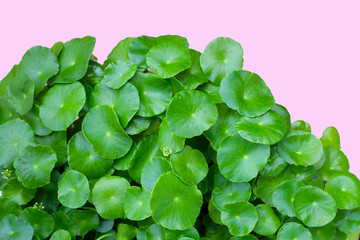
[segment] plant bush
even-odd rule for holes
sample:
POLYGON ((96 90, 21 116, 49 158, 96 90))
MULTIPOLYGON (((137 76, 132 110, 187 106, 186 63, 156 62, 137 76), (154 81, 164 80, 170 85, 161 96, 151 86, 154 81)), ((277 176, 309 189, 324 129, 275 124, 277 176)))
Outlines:
POLYGON ((22 59, 0 83, 0 168, 2 175, 0 182, 0 239, 36 239, 67 240, 73 239, 142 240, 162 239, 169 240, 229 239, 234 240, 275 239, 281 240, 298 239, 344 239, 360 230, 360 180, 349 172, 349 161, 341 150, 338 131, 333 127, 326 128, 320 140, 312 134, 310 125, 304 121, 291 122, 290 115, 284 106, 277 104, 270 90, 260 76, 243 69, 243 50, 240 44, 229 38, 219 37, 208 44, 203 53, 190 49, 187 39, 174 35, 155 37, 144 36, 124 39, 112 50, 104 64, 100 64, 92 53, 96 40, 89 36, 56 43, 52 48, 36 46, 27 51, 22 59))

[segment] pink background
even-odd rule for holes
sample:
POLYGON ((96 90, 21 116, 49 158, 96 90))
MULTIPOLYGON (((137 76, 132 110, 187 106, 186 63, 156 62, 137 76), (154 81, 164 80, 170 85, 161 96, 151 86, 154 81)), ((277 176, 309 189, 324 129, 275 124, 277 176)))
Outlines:
POLYGON ((331 125, 337 127, 341 135, 342 149, 349 158, 352 172, 360 178, 360 130, 359 126, 360 114, 360 72, 360 26, 359 1, 307 0, 298 1, 280 0, 247 1, 237 0, 232 1, 220 0, 215 1, 185 0, 175 2, 170 0, 160 1, 105 1, 80 0, 42 1, 0 1, 0 8, 0 80, 5 76, 13 64, 17 64, 27 49, 35 45, 50 46, 57 41, 66 41, 72 38, 90 35, 98 38, 94 53, 102 63, 108 54, 118 41, 128 36, 174 34, 182 35, 188 38, 191 47, 202 52, 208 42, 217 37, 224 36, 230 37, 241 43, 244 49, 244 69, 258 73, 266 82, 272 91, 278 103, 285 105, 291 114, 293 121, 301 119, 309 122, 315 135, 320 137, 324 129, 331 125))

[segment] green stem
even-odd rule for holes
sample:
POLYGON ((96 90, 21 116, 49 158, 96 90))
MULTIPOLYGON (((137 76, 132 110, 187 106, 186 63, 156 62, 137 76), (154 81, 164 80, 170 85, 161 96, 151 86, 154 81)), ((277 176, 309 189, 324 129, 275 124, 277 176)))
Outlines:
POLYGON ((116 236, 116 233, 111 233, 103 235, 96 239, 96 240, 100 240, 110 236, 116 236))

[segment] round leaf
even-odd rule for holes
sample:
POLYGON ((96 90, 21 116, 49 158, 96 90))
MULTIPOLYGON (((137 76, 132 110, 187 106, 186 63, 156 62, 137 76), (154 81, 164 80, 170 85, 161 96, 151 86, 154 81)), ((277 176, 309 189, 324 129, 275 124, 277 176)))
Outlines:
POLYGON ((61 204, 67 207, 72 208, 78 208, 84 205, 88 199, 90 193, 88 180, 87 180, 86 176, 79 172, 73 170, 69 170, 65 172, 60 184, 58 191, 58 198, 61 204))
POLYGON ((237 203, 235 202, 243 201, 247 201, 250 199, 251 193, 251 187, 249 183, 234 183, 227 180, 225 180, 220 186, 215 188, 212 193, 213 201, 214 205, 219 209, 222 210, 226 204, 237 203))
POLYGON ((38 188, 47 185, 50 181, 50 174, 54 167, 57 160, 56 156, 54 152, 50 147, 46 146, 31 146, 29 145, 20 151, 19 157, 15 160, 14 165, 19 180, 25 187, 30 188, 38 188))
POLYGON ((70 218, 76 223, 77 229, 77 235, 79 236, 83 236, 90 231, 95 229, 99 224, 100 222, 98 214, 92 209, 90 210, 74 210, 69 213, 70 218))
POLYGON ((154 187, 150 201, 150 207, 154 221, 166 228, 177 230, 185 230, 194 225, 199 214, 202 203, 202 195, 195 185, 189 186, 185 184, 171 172, 167 172, 160 176, 154 187))
POLYGON ((273 145, 282 139, 286 133, 288 128, 285 122, 281 116, 281 115, 271 110, 258 117, 250 118, 251 117, 242 116, 238 119, 235 125, 235 130, 239 133, 241 137, 251 142, 269 145, 273 145))
POLYGON ((53 218, 55 222, 55 227, 54 231, 56 231, 62 229, 66 230, 67 231, 71 234, 72 238, 76 238, 75 237, 77 233, 77 227, 74 221, 67 215, 63 212, 61 211, 57 211, 52 214, 53 218))
POLYGON ((135 115, 128 124, 126 128, 124 129, 127 134, 132 135, 136 135, 140 133, 149 128, 150 125, 152 121, 152 118, 150 117, 143 117, 135 115))
POLYGON ((60 70, 58 74, 52 81, 54 83, 71 83, 76 81, 82 78, 85 74, 87 70, 88 64, 90 57, 95 45, 95 41, 96 41, 94 37, 87 36, 83 38, 76 38, 69 41, 65 43, 59 57, 60 66, 60 70))
POLYGON ((323 165, 319 170, 317 174, 320 178, 327 181, 331 176, 333 174, 338 171, 342 171, 347 172, 349 169, 349 164, 348 160, 346 156, 342 151, 331 146, 329 146, 322 148, 324 149, 325 157, 325 161, 323 165))
POLYGON ((256 206, 256 208, 258 215, 258 221, 254 229, 254 232, 260 235, 265 236, 269 236, 275 234, 281 224, 279 219, 271 207, 265 204, 260 204, 256 206))
POLYGON ((113 49, 108 56, 107 59, 104 63, 106 66, 110 63, 116 61, 120 59, 129 59, 128 52, 130 44, 134 39, 133 37, 127 37, 119 42, 113 49))
POLYGON ((25 121, 19 119, 15 119, 7 122, 1 125, 0 126, 0 166, 6 168, 11 168, 15 159, 18 157, 20 150, 29 145, 34 145, 34 136, 33 132, 31 128, 25 121))
POLYGON ((36 189, 32 189, 26 188, 15 178, 12 178, 7 181, 7 183, 2 187, 1 192, 2 190, 2 196, 16 202, 21 205, 25 204, 29 202, 35 197, 36 189))
POLYGON ((165 111, 167 106, 171 99, 172 95, 172 91, 170 83, 166 80, 161 79, 156 77, 153 73, 143 73, 139 72, 132 78, 131 82, 136 88, 138 90, 140 99, 140 108, 137 114, 144 117, 151 117, 159 114, 165 111))
POLYGON ((303 131, 307 132, 311 132, 311 128, 310 124, 302 120, 298 120, 294 122, 291 125, 291 130, 294 131, 300 130, 303 131))
POLYGON ((235 127, 235 123, 239 117, 239 116, 238 112, 233 110, 229 108, 224 104, 218 104, 217 106, 218 114, 218 118, 216 124, 214 125, 208 130, 204 132, 205 137, 210 141, 212 147, 217 151, 220 145, 220 144, 224 138, 230 135, 232 135, 236 133, 235 127))
POLYGON ((274 205, 278 210, 279 212, 283 214, 291 217, 295 217, 295 213, 293 207, 294 197, 296 193, 304 184, 301 182, 297 180, 293 179, 294 180, 287 180, 278 185, 275 190, 272 196, 274 205))
POLYGON ((223 78, 228 74, 236 70, 240 70, 243 65, 243 50, 240 44, 232 39, 231 38, 219 37, 210 42, 206 47, 203 53, 200 58, 200 63, 205 75, 213 82, 219 85, 223 78))
POLYGON ((339 172, 331 176, 325 186, 325 191, 329 193, 334 199, 338 208, 343 209, 352 209, 360 207, 360 180, 356 176, 351 173, 343 172, 339 172))
POLYGON ((276 145, 272 145, 270 149, 271 153, 270 158, 269 158, 267 163, 264 168, 260 171, 260 174, 263 176, 273 177, 278 175, 285 169, 288 164, 281 158, 279 156, 277 152, 277 147, 276 145))
POLYGON ((71 240, 71 234, 67 231, 62 229, 57 231, 52 234, 50 240, 71 240))
POLYGON ((34 81, 35 87, 35 94, 39 93, 43 88, 50 77, 54 76, 59 70, 59 63, 56 55, 48 48, 40 46, 35 46, 28 50, 25 54, 20 62, 18 67, 18 71, 21 71, 25 73, 34 81))
POLYGON ((32 207, 27 207, 29 208, 24 209, 19 218, 24 220, 29 223, 30 223, 34 230, 35 235, 37 235, 40 239, 44 239, 46 238, 53 232, 55 223, 51 215, 46 212, 32 207))
POLYGON ((236 134, 225 138, 220 145, 217 155, 217 160, 220 172, 223 175, 229 180, 233 182, 246 182, 252 179, 257 176, 258 172, 265 166, 270 155, 270 147, 266 145, 262 145, 254 143, 249 142, 238 135, 236 134))
POLYGON ((188 89, 194 89, 200 85, 209 81, 208 80, 207 78, 204 74, 200 65, 200 59, 201 53, 195 50, 191 49, 189 49, 189 54, 190 52, 192 64, 190 68, 181 72, 175 76, 177 80, 178 80, 188 89))
POLYGON ((334 127, 330 126, 325 129, 321 138, 320 139, 324 147, 329 146, 331 146, 336 149, 340 149, 340 138, 338 130, 334 127))
POLYGON ((138 92, 136 88, 131 84, 127 83, 119 89, 115 90, 107 87, 103 81, 95 86, 94 90, 91 95, 89 104, 91 108, 97 105, 109 105, 113 108, 116 113, 123 128, 125 128, 128 124, 128 123, 139 109, 140 103, 138 92))
POLYGON ((27 113, 27 115, 22 116, 22 119, 28 123, 31 127, 36 135, 43 136, 49 135, 51 132, 51 130, 47 128, 47 127, 43 125, 39 117, 39 106, 36 104, 35 103, 31 111, 27 113))
POLYGON ((107 219, 125 218, 124 210, 125 198, 125 193, 130 185, 127 180, 121 177, 113 176, 105 176, 98 181, 95 185, 92 192, 93 196, 93 202, 95 206, 97 211, 101 217, 107 219))
POLYGON ((126 217, 131 220, 137 221, 142 220, 146 218, 151 216, 151 213, 149 205, 151 194, 151 192, 145 189, 142 190, 141 188, 133 186, 134 187, 129 187, 126 191, 125 196, 125 200, 124 209, 126 217))
POLYGON ((106 105, 100 105, 91 109, 89 113, 85 117, 82 124, 83 133, 86 138, 90 143, 97 154, 104 158, 109 159, 114 159, 119 158, 123 156, 130 150, 132 143, 131 138, 125 133, 118 120, 115 112, 110 106, 106 105))
POLYGON ((198 231, 193 227, 192 227, 187 230, 180 231, 178 230, 169 230, 167 231, 165 236, 165 240, 182 239, 188 239, 199 240, 200 238, 198 231))
POLYGON ((285 138, 279 142, 278 148, 277 150, 281 158, 285 161, 291 164, 301 165, 305 166, 312 165, 319 161, 323 154, 323 150, 322 145, 320 140, 316 138, 313 134, 307 132, 301 131, 295 131, 287 134, 285 138))
POLYGON ((185 139, 186 138, 177 136, 173 131, 169 128, 168 123, 166 118, 163 118, 160 126, 158 134, 159 134, 159 138, 158 140, 160 149, 164 152, 168 151, 170 154, 179 152, 180 151, 184 148, 185 140, 185 139))
POLYGON ((337 228, 339 228, 341 231, 345 233, 350 234, 357 232, 360 230, 360 208, 355 208, 357 209, 349 210, 339 210, 334 221, 337 228))
POLYGON ((173 43, 164 43, 158 44, 154 46, 150 49, 146 55, 146 62, 150 69, 154 71, 156 76, 160 78, 169 78, 174 76, 180 72, 191 67, 192 63, 190 54, 187 49, 184 48, 179 45, 173 43))
POLYGON ((216 107, 211 101, 207 95, 195 90, 185 90, 176 94, 175 96, 169 104, 166 116, 170 129, 177 135, 181 137, 191 138, 199 135, 210 128, 210 127, 216 123, 218 115, 216 107))
POLYGON ((114 89, 118 89, 124 85, 135 73, 137 69, 137 67, 135 63, 129 60, 125 59, 121 59, 111 63, 105 68, 104 75, 104 83, 110 88, 114 89))
POLYGON ((150 239, 151 240, 155 239, 160 240, 165 240, 166 229, 165 229, 161 226, 157 224, 152 224, 146 231, 146 239, 150 239))
POLYGON ((136 63, 137 66, 140 67, 145 68, 146 66, 146 55, 150 48, 153 46, 154 42, 154 38, 144 35, 133 39, 130 44, 128 50, 128 55, 130 60, 136 63))
POLYGON ((278 232, 277 236, 277 240, 312 240, 312 236, 309 230, 305 228, 305 227, 298 223, 292 222, 291 222, 283 225, 278 232))
POLYGON ((157 181, 162 174, 168 172, 172 170, 169 161, 164 158, 159 157, 155 157, 153 158, 147 162, 143 169, 141 177, 141 181, 143 188, 148 189, 146 190, 152 191, 157 181))
POLYGON ((247 71, 235 71, 230 73, 225 77, 221 83, 220 88, 220 93, 221 97, 226 104, 231 108, 238 111, 241 114, 250 117, 254 117, 259 116, 263 114, 269 110, 274 106, 275 102, 274 98, 271 92, 264 82, 257 74, 247 71))
POLYGON ((72 169, 82 173, 88 178, 90 179, 94 178, 98 178, 104 175, 113 165, 113 161, 111 160, 105 159, 99 156, 93 149, 91 145, 85 138, 82 132, 78 132, 69 140, 68 147, 68 161, 69 165, 72 169))
POLYGON ((134 156, 130 161, 129 174, 132 179, 137 182, 140 183, 141 179, 141 176, 144 168, 147 163, 156 156, 161 154, 160 151, 157 138, 159 137, 156 135, 149 135, 145 137, 144 137, 139 144, 134 156))
POLYGON ((337 210, 335 201, 329 194, 318 188, 313 186, 306 186, 299 189, 295 195, 293 204, 295 213, 298 218, 304 222, 304 224, 310 227, 320 227, 325 225, 332 221, 335 217, 337 210))
POLYGON ((248 235, 255 227, 258 220, 258 216, 257 212, 255 208, 251 203, 244 201, 241 201, 229 204, 224 206, 221 212, 221 221, 228 227, 231 234, 239 237, 248 235))
POLYGON ((34 232, 34 231, 30 224, 12 214, 10 214, 0 219, 0 235, 2 239, 11 240, 31 240, 33 236, 34 232))
POLYGON ((282 116, 287 126, 290 127, 291 125, 291 119, 290 114, 287 109, 283 106, 279 104, 275 103, 275 104, 271 110, 275 111, 276 112, 282 116))
POLYGON ((130 240, 134 239, 137 233, 137 228, 135 226, 121 223, 118 225, 117 232, 117 239, 126 240, 130 240))
POLYGON ((158 44, 170 42, 178 45, 183 47, 184 48, 188 48, 189 46, 188 40, 184 37, 177 35, 163 35, 156 37, 154 40, 155 44, 158 44))
POLYGON ((335 224, 332 222, 330 222, 330 223, 326 225, 321 227, 309 228, 310 231, 314 240, 324 240, 335 239, 336 229, 335 224))
POLYGON ((53 86, 46 94, 43 99, 39 114, 42 122, 45 126, 54 131, 61 131, 67 129, 76 119, 80 111, 84 105, 86 100, 85 91, 84 87, 79 82, 75 82, 70 84, 58 84, 53 86))
POLYGON ((0 213, 0 219, 9 214, 13 214, 17 216, 21 213, 22 210, 19 204, 16 202, 12 200, 2 197, 0 197, 0 209, 2 210, 0 213))
POLYGON ((203 180, 206 176, 208 172, 208 166, 205 158, 201 152, 186 145, 185 148, 181 152, 171 155, 170 159, 172 168, 174 172, 185 184, 189 185, 193 185, 197 184, 203 180))

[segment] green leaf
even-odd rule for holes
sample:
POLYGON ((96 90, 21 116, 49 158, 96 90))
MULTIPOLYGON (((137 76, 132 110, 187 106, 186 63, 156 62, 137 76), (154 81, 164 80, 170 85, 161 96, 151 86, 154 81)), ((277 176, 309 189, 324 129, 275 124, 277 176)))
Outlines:
POLYGON ((7 168, 12 168, 14 160, 18 157, 20 150, 29 145, 34 145, 34 136, 33 132, 31 128, 25 121, 19 119, 15 119, 7 122, 1 125, 0 126, 0 166, 7 168))
POLYGON ((360 207, 360 180, 356 176, 351 173, 345 172, 339 172, 332 175, 325 185, 325 191, 329 193, 334 199, 338 208, 343 209, 352 209, 360 207))
POLYGON ((270 148, 271 153, 266 165, 265 166, 260 172, 260 173, 262 176, 273 177, 278 175, 286 168, 288 164, 281 158, 279 156, 277 152, 277 147, 276 145, 272 145, 270 148))
POLYGON ((223 103, 223 101, 221 97, 219 92, 220 88, 220 87, 210 82, 203 84, 196 89, 208 95, 213 103, 223 103))
POLYGON ((125 128, 128 123, 139 109, 140 105, 139 95, 137 90, 131 83, 127 83, 119 89, 115 90, 107 87, 104 81, 96 85, 91 95, 90 100, 90 109, 98 105, 109 105, 113 108, 116 113, 123 128, 125 128))
POLYGON ((17 177, 24 187, 35 189, 47 185, 50 181, 50 174, 54 167, 57 160, 56 156, 53 150, 48 146, 33 146, 29 145, 20 151, 19 156, 14 162, 14 166, 16 170, 17 177))
POLYGON ((109 63, 114 62, 121 59, 129 59, 128 52, 131 41, 132 42, 134 38, 133 37, 129 37, 120 41, 113 49, 108 56, 106 62, 105 60, 104 64, 106 67, 109 63))
POLYGON ((22 185, 16 178, 12 178, 7 181, 7 182, 2 188, 2 196, 16 202, 21 205, 25 204, 29 202, 35 197, 36 189, 30 189, 23 186, 22 185))
POLYGON ((74 221, 67 215, 63 212, 61 211, 57 211, 52 214, 53 218, 55 222, 55 227, 54 231, 55 231, 63 229, 67 231, 71 234, 72 238, 76 238, 75 237, 77 233, 77 227, 74 221))
POLYGON ((102 157, 108 159, 114 159, 119 158, 125 155, 130 149, 132 144, 132 140, 125 132, 121 126, 119 122, 115 112, 110 106, 106 105, 98 105, 90 110, 90 111, 85 117, 82 124, 82 127, 85 138, 89 141, 93 148, 96 153, 102 157))
POLYGON ((13 119, 17 118, 19 115, 10 105, 9 101, 3 96, 0 96, 0 124, 2 124, 13 119))
POLYGON ((163 118, 161 124, 159 128, 158 136, 159 146, 163 153, 167 154, 166 151, 170 154, 176 153, 180 151, 184 148, 185 143, 185 139, 186 138, 177 136, 173 131, 169 128, 168 123, 166 118, 163 118))
POLYGON ((117 170, 128 170, 130 166, 130 162, 132 158, 133 158, 137 148, 137 146, 133 141, 133 143, 130 150, 129 151, 126 155, 120 158, 115 160, 115 164, 112 166, 117 170))
POLYGON ((0 208, 1 210, 0 215, 0 219, 1 219, 5 216, 11 214, 18 216, 21 213, 22 209, 20 205, 16 202, 12 200, 2 197, 0 197, 0 208))
POLYGON ((117 234, 116 240, 133 240, 135 238, 137 230, 136 227, 135 227, 131 225, 120 223, 119 225, 118 223, 117 234))
POLYGON ((219 85, 225 76, 233 71, 242 69, 243 63, 243 50, 240 44, 232 39, 231 38, 219 37, 210 42, 206 47, 203 53, 200 58, 200 63, 205 75, 213 82, 219 85))
POLYGON ((67 170, 61 180, 60 185, 58 191, 58 198, 61 204, 67 207, 72 208, 78 208, 84 205, 88 199, 90 193, 88 180, 87 180, 86 176, 79 172, 72 170, 67 170))
POLYGON ((206 160, 201 151, 192 148, 186 145, 185 148, 181 152, 174 154, 170 156, 171 165, 174 173, 187 185, 195 185, 202 181, 206 176, 208 172, 208 166, 206 160))
POLYGON ((287 109, 283 106, 279 104, 275 103, 275 104, 271 110, 275 111, 276 112, 282 116, 287 126, 290 128, 291 124, 291 118, 289 113, 287 109))
POLYGON ((125 193, 130 185, 127 180, 121 177, 115 176, 105 176, 100 179, 95 185, 92 191, 93 197, 93 202, 95 206, 97 211, 101 217, 107 219, 125 218, 124 208, 125 200, 125 193))
POLYGON ((14 65, 11 70, 0 82, 0 95, 1 97, 5 97, 6 92, 6 88, 7 90, 9 84, 14 80, 16 76, 17 70, 18 65, 14 65))
POLYGON ((248 71, 244 71, 240 70, 229 73, 222 81, 220 87, 220 93, 221 97, 226 104, 231 108, 238 111, 241 114, 250 117, 254 117, 259 116, 263 114, 269 110, 274 106, 275 102, 274 98, 271 92, 262 79, 256 74, 248 71))
POLYGON ((339 210, 334 220, 336 227, 340 229, 341 231, 345 233, 350 234, 360 231, 360 208, 355 208, 357 209, 347 210, 339 210))
POLYGON ((52 80, 52 83, 71 83, 81 79, 85 74, 87 70, 90 57, 95 45, 95 37, 87 36, 83 38, 76 38, 69 41, 65 43, 63 48, 59 56, 60 68, 58 75, 52 80))
POLYGON ((337 210, 335 200, 331 196, 331 195, 316 187, 312 186, 305 186, 300 188, 295 195, 293 204, 296 216, 306 225, 310 227, 320 227, 325 225, 332 221, 335 217, 337 210))
POLYGON ((235 237, 235 236, 230 238, 230 240, 258 240, 258 238, 253 235, 245 235, 247 236, 239 237, 235 237))
POLYGON ((235 130, 239 133, 241 137, 251 142, 263 144, 268 145, 272 145, 278 142, 283 138, 287 131, 287 126, 285 122, 281 116, 274 111, 270 110, 263 115, 256 117, 252 118, 244 116, 240 116, 235 125, 235 130))
POLYGON ((160 176, 154 187, 150 201, 150 207, 154 221, 166 228, 174 230, 185 230, 194 225, 197 217, 198 217, 202 203, 202 195, 195 185, 189 186, 185 184, 171 171, 160 176))
POLYGON ((146 240, 165 240, 166 229, 165 229, 161 226, 157 224, 152 224, 146 231, 146 240))
POLYGON ((290 222, 283 225, 278 232, 277 237, 278 240, 311 240, 313 239, 311 234, 309 230, 300 224, 295 222, 290 222))
POLYGON ((54 131, 59 131, 66 130, 76 119, 80 111, 83 107, 86 99, 84 87, 78 82, 75 82, 70 84, 57 84, 52 87, 46 94, 43 99, 42 103, 40 107, 40 118, 43 124, 50 129, 54 131))
POLYGON ((143 117, 135 115, 128 124, 126 128, 125 127, 125 132, 130 135, 136 135, 140 133, 149 128, 150 125, 152 121, 152 118, 150 117, 143 117))
POLYGON ((40 239, 44 239, 46 238, 53 232, 55 223, 51 215, 47 213, 46 212, 32 207, 28 207, 23 210, 19 217, 19 219, 21 219, 29 223, 30 223, 34 230, 35 235, 39 237, 40 239))
POLYGON ((125 59, 121 59, 111 63, 105 68, 104 75, 104 83, 110 88, 114 89, 118 89, 122 87, 135 73, 137 69, 137 67, 135 63, 129 60, 125 59))
POLYGON ((143 188, 148 189, 146 190, 152 191, 157 181, 162 174, 168 172, 172 170, 169 161, 164 158, 158 157, 154 157, 146 163, 143 169, 141 177, 141 181, 143 188))
POLYGON ((34 231, 30 224, 12 214, 10 214, 0 219, 0 235, 2 239, 7 240, 31 240, 33 236, 34 232, 34 231))
POLYGON ((348 159, 344 153, 339 149, 337 149, 331 146, 327 146, 322 149, 324 149, 325 157, 325 161, 323 165, 319 170, 317 174, 320 179, 326 180, 326 181, 330 179, 332 175, 338 171, 342 171, 345 172, 349 171, 349 164, 348 159))
POLYGON ((293 165, 289 165, 288 170, 291 171, 296 179, 305 183, 307 183, 314 179, 316 172, 316 170, 314 166, 307 166, 293 165))
POLYGON ((146 66, 146 55, 150 48, 153 46, 154 42, 154 38, 149 36, 143 35, 132 40, 129 46, 128 53, 129 59, 134 62, 135 62, 138 67, 145 68, 146 66))
POLYGON ((77 235, 79 236, 83 236, 90 231, 95 229, 99 224, 100 222, 98 214, 92 209, 90 210, 74 210, 69 213, 70 218, 76 223, 77 227, 77 235))
POLYGON ((53 150, 55 153, 57 157, 57 161, 55 166, 58 167, 62 166, 67 160, 67 135, 65 131, 55 131, 57 132, 53 132, 49 135, 45 136, 36 136, 35 139, 36 144, 42 145, 45 146, 50 146, 53 150))
POLYGON ((134 221, 138 221, 143 220, 151 216, 151 213, 149 205, 151 194, 151 192, 145 189, 142 189, 138 187, 134 186, 127 188, 125 195, 125 201, 124 208, 125 214, 127 218, 134 221))
POLYGON ((208 82, 208 79, 204 74, 200 65, 200 59, 201 53, 195 50, 189 48, 188 52, 190 53, 191 59, 192 64, 191 67, 179 73, 175 76, 177 80, 178 80, 188 89, 194 89, 198 87, 200 85, 204 83, 208 82))
POLYGON ((44 136, 49 135, 52 131, 42 124, 42 123, 39 116, 39 106, 36 104, 35 103, 31 111, 27 113, 27 115, 22 116, 22 119, 28 123, 32 128, 35 134, 40 136, 44 136))
POLYGON ((226 204, 230 204, 235 203, 241 201, 247 201, 250 199, 251 193, 251 187, 249 183, 234 183, 227 180, 225 180, 220 186, 215 188, 213 191, 212 196, 214 205, 220 210, 222 210, 226 204))
POLYGON ((180 72, 184 71, 186 69, 190 68, 192 64, 191 56, 188 50, 176 44, 168 42, 169 43, 164 43, 158 44, 154 46, 147 52, 146 57, 146 63, 152 71, 154 71, 156 76, 160 78, 169 78, 174 76, 180 72))
POLYGON ((52 234, 50 240, 71 240, 71 235, 68 231, 61 229, 62 230, 58 230, 52 234))
POLYGON ((147 163, 156 156, 158 156, 161 154, 158 143, 158 136, 156 135, 149 135, 145 137, 144 137, 139 144, 134 156, 130 161, 129 174, 132 179, 138 183, 140 183, 141 179, 141 176, 144 168, 147 163))
POLYGON ((320 140, 316 138, 313 134, 307 132, 301 131, 296 131, 290 133, 286 135, 284 139, 279 142, 277 151, 282 159, 287 162, 291 164, 301 165, 305 166, 312 165, 318 162, 321 158, 323 154, 323 149, 320 140))
POLYGON ((60 41, 58 42, 57 42, 51 47, 51 51, 58 57, 62 50, 64 46, 64 43, 60 41))
POLYGON ((236 133, 235 127, 235 123, 239 117, 240 116, 237 111, 235 111, 229 108, 224 104, 218 104, 217 107, 218 114, 218 118, 216 124, 211 127, 210 128, 210 129, 204 132, 204 136, 210 141, 212 147, 217 151, 219 148, 220 144, 224 138, 230 135, 232 135, 236 133))
POLYGON ((169 230, 167 231, 165 236, 165 240, 182 239, 186 240, 185 239, 185 238, 188 239, 199 240, 200 238, 198 231, 193 227, 192 227, 187 230, 181 230, 183 231, 175 230, 169 230))
POLYGON ((298 130, 307 132, 311 132, 311 128, 310 124, 302 120, 298 120, 294 122, 291 125, 291 130, 294 131, 298 131, 298 130))
POLYGON ((69 140, 68 147, 68 161, 69 165, 72 169, 82 173, 89 179, 98 178, 102 176, 108 172, 113 165, 114 162, 111 160, 105 159, 99 156, 93 149, 91 145, 85 138, 82 132, 78 132, 69 140))
POLYGON ((205 94, 195 90, 185 90, 176 94, 169 104, 166 116, 170 129, 177 135, 181 137, 191 138, 199 135, 210 128, 210 127, 216 123, 218 116, 217 110, 215 105, 211 101, 205 94), (188 126, 185 128, 182 126, 188 126))
POLYGON ((334 127, 330 126, 325 129, 321 138, 320 139, 324 147, 329 146, 331 146, 336 149, 340 149, 340 138, 338 130, 334 127))
POLYGON ((336 228, 333 222, 330 222, 330 223, 326 225, 321 227, 309 228, 310 231, 314 240, 322 240, 335 239, 336 229, 336 228))
POLYGON ((265 166, 268 159, 270 155, 270 147, 266 145, 262 145, 249 142, 236 134, 231 136, 227 137, 221 142, 217 155, 217 160, 220 172, 229 180, 233 182, 245 182, 249 181, 257 176, 258 172, 265 166))
POLYGON ((57 74, 59 70, 59 63, 56 55, 48 48, 40 46, 35 46, 28 50, 22 58, 20 62, 17 70, 26 73, 33 81, 35 85, 34 90, 35 94, 39 93, 43 88, 49 79, 51 77, 57 74))
POLYGON ((224 206, 221 212, 221 221, 228 227, 231 234, 239 237, 248 235, 255 227, 258 220, 258 215, 255 207, 251 203, 244 201, 239 201, 234 203, 228 204, 224 206))
POLYGON ((289 180, 287 180, 283 182, 276 187, 274 192, 272 196, 274 205, 280 213, 287 216, 294 217, 296 216, 294 211, 293 204, 295 195, 298 190, 305 185, 300 181, 293 179, 289 180))
POLYGON ((6 90, 6 98, 11 107, 18 113, 21 115, 25 115, 31 110, 33 106, 34 94, 35 85, 33 80, 25 73, 18 70, 15 77, 9 84, 6 90))
POLYGON ((143 73, 139 72, 129 81, 135 86, 139 93, 140 101, 140 109, 136 114, 145 117, 151 117, 159 114, 165 111, 167 106, 171 99, 172 95, 172 91, 169 81, 158 78, 152 73, 143 73))
POLYGON ((275 234, 280 226, 281 225, 280 220, 275 213, 271 207, 265 204, 260 204, 256 206, 256 208, 258 215, 258 221, 254 229, 254 232, 260 235, 265 236, 269 236, 275 234))
POLYGON ((163 36, 159 36, 154 39, 155 44, 158 44, 170 42, 178 45, 183 47, 184 48, 188 48, 189 46, 188 40, 184 37, 177 35, 161 35, 163 36))
POLYGON ((84 77, 83 78, 86 82, 88 84, 91 86, 94 86, 103 80, 104 76, 104 70, 102 65, 95 61, 90 60, 89 63, 87 71, 84 77))

